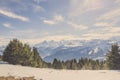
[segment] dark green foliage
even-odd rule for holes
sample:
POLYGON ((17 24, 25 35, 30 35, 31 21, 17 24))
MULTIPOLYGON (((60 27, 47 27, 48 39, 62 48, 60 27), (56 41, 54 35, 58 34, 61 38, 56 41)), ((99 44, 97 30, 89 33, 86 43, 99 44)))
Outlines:
POLYGON ((87 70, 85 69, 91 70, 95 70, 104 69, 104 63, 105 65, 104 61, 99 62, 101 61, 97 60, 95 60, 84 58, 85 59, 81 58, 77 63, 76 59, 65 61, 66 62, 62 61, 62 62, 56 59, 54 59, 52 66, 52 68, 57 69, 67 69, 78 70, 82 69, 87 70))
POLYGON ((36 50, 38 49, 34 47, 33 50, 32 54, 31 59, 33 59, 32 64, 32 66, 38 67, 42 67, 43 66, 43 62, 41 56, 40 58, 38 51, 36 50))
POLYGON ((30 46, 26 44, 22 44, 19 40, 15 39, 12 40, 14 41, 10 41, 10 42, 4 51, 3 56, 3 60, 11 64, 20 64, 26 66, 41 67, 45 66, 44 65, 44 63, 39 55, 39 54, 36 48, 33 48, 33 50, 31 50, 30 46))
POLYGON ((82 68, 85 63, 83 58, 81 58, 80 60, 79 58, 78 67, 79 69, 83 69, 82 68))
POLYGON ((63 65, 61 61, 60 61, 55 58, 52 65, 54 69, 63 69, 63 65))
POLYGON ((14 41, 10 41, 10 42, 6 48, 3 54, 3 60, 5 61, 9 61, 7 62, 14 64, 21 63, 24 62, 18 59, 23 58, 22 55, 25 55, 20 53, 24 52, 23 51, 23 44, 16 39, 12 40, 14 41))
POLYGON ((66 69, 71 69, 71 60, 69 60, 65 62, 66 69))
POLYGON ((0 61, 2 61, 2 55, 0 55, 0 61))
POLYGON ((78 69, 78 65, 76 59, 74 59, 70 61, 70 69, 77 70, 78 69))
POLYGON ((103 69, 104 66, 103 61, 95 60, 90 59, 86 58, 82 59, 84 58, 81 58, 78 63, 78 68, 81 69, 95 70, 103 69))
POLYGON ((106 62, 109 69, 120 69, 120 52, 118 44, 113 44, 111 48, 111 52, 110 50, 107 56, 107 61, 106 62))

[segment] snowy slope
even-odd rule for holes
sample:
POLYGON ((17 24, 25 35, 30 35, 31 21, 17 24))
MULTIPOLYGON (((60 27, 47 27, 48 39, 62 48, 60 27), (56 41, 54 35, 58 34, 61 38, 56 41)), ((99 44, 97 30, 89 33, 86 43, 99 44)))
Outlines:
POLYGON ((120 71, 106 70, 93 70, 95 71, 89 70, 62 70, 46 69, 37 68, 27 67, 20 66, 5 64, 0 64, 0 76, 11 76, 9 75, 16 77, 29 77, 33 76, 36 78, 34 79, 41 80, 120 80, 120 71))

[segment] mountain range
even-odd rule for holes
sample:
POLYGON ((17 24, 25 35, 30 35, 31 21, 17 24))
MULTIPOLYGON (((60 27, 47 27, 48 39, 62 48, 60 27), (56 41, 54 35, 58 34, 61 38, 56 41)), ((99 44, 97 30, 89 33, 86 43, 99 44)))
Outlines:
POLYGON ((101 40, 98 39, 94 40, 87 41, 83 40, 70 40, 54 41, 55 40, 47 41, 43 41, 43 42, 36 45, 34 46, 37 47, 38 50, 43 59, 48 62, 52 62, 54 59, 55 58, 59 59, 60 60, 66 61, 67 60, 74 59, 74 58, 78 60, 79 59, 83 57, 84 58, 97 59, 101 60, 105 60, 106 55, 110 50, 111 44, 115 43, 117 43, 115 42, 120 43, 119 41, 113 40, 101 40))

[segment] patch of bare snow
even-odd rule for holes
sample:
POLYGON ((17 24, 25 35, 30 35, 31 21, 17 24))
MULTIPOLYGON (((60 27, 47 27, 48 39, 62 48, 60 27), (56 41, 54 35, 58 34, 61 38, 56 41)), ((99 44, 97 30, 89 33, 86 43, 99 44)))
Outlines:
POLYGON ((94 53, 97 53, 99 49, 97 48, 95 48, 94 51, 94 53))
POLYGON ((93 51, 92 50, 87 54, 91 55, 93 51))

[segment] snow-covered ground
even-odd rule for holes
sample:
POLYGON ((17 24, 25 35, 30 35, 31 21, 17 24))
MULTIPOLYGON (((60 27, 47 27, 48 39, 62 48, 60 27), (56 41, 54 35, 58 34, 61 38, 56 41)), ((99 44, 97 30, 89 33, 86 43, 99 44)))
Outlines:
POLYGON ((29 67, 25 67, 17 65, 18 66, 14 65, 4 64, 0 64, 0 76, 9 76, 9 75, 17 77, 26 77, 33 76, 38 80, 120 80, 120 71, 108 70, 61 70, 47 69, 33 68, 29 67))

